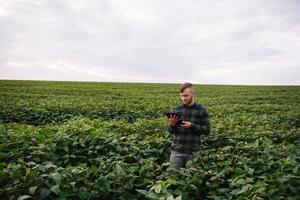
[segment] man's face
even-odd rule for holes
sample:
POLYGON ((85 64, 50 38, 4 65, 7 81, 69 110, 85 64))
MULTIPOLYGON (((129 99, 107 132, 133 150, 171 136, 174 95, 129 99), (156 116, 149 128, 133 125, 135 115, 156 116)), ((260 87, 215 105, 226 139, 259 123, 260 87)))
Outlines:
POLYGON ((181 93, 180 94, 181 99, 183 103, 183 104, 188 105, 188 106, 194 103, 194 98, 195 94, 193 90, 194 89, 188 88, 187 88, 181 93))

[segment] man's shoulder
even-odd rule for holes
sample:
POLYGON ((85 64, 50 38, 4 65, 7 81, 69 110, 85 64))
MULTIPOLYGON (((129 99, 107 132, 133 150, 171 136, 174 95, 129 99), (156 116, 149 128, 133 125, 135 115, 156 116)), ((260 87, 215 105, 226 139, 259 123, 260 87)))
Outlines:
POLYGON ((203 113, 207 113, 208 115, 208 112, 205 106, 201 104, 195 103, 195 108, 198 110, 203 113))
MULTIPOLYGON (((206 109, 205 108, 202 104, 196 103, 194 103, 193 107, 204 109, 202 108, 206 109)), ((187 107, 183 104, 182 104, 175 106, 175 109, 185 108, 187 107)))
MULTIPOLYGON (((204 105, 197 103, 196 102, 193 106, 193 108, 201 110, 203 110, 207 111, 207 110, 204 105)), ((181 104, 176 106, 175 106, 174 110, 179 110, 188 108, 183 104, 181 104)))
POLYGON ((195 103, 195 107, 199 109, 203 109, 206 110, 205 106, 201 104, 197 103, 195 103))

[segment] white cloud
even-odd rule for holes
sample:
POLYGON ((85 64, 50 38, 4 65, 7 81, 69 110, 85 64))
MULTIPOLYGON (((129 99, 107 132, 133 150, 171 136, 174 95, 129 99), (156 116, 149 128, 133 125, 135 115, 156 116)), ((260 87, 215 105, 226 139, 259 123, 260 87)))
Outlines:
POLYGON ((299 61, 300 49, 300 15, 298 11, 300 7, 299 1, 268 0, 263 2, 258 0, 241 2, 237 0, 227 1, 205 1, 191 0, 184 3, 178 0, 172 1, 106 0, 100 1, 92 0, 83 2, 78 0, 41 0, 37 1, 3 0, 0 3, 0 78, 33 79, 78 80, 110 81, 169 82, 191 81, 211 83, 254 84, 298 84, 300 74, 299 61), (24 74, 16 70, 27 70, 24 74), (282 69, 286 75, 282 78, 282 69), (223 78, 231 74, 231 78, 223 78), (267 78, 262 74, 268 74, 267 78))

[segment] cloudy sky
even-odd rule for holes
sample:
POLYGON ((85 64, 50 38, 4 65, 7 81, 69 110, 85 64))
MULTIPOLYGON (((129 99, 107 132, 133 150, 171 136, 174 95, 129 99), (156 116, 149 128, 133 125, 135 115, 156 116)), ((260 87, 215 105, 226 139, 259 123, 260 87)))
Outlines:
POLYGON ((178 0, 24 0, 0 0, 0 79, 54 80, 98 81, 121 82, 171 82, 176 83, 187 81, 202 84, 291 84, 300 85, 300 0, 294 0, 178 0))

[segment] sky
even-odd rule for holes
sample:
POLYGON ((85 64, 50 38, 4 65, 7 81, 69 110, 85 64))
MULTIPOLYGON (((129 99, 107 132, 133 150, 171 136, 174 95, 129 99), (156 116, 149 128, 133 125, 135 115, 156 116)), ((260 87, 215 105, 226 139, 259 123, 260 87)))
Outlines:
POLYGON ((0 79, 41 80, 88 81, 107 82, 142 82, 165 83, 180 83, 188 81, 197 84, 229 84, 252 85, 300 85, 300 0, 294 0, 144 0, 0 0, 0 79))

